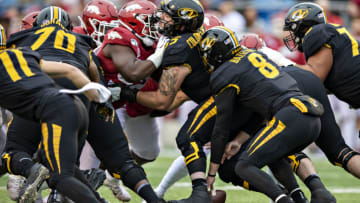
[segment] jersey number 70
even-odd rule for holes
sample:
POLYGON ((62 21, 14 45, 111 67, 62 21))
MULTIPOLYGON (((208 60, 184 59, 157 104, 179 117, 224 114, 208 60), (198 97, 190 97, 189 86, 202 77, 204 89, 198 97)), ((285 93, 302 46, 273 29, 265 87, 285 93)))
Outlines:
MULTIPOLYGON (((56 35, 54 43, 54 48, 63 50, 73 54, 75 51, 76 36, 70 33, 67 33, 63 30, 58 30, 57 32, 56 30, 56 35), (66 36, 67 42, 67 44, 64 48, 64 40, 66 36)), ((36 31, 35 34, 40 35, 40 36, 31 47, 32 50, 37 50, 49 37, 55 30, 55 27, 46 27, 36 31)))

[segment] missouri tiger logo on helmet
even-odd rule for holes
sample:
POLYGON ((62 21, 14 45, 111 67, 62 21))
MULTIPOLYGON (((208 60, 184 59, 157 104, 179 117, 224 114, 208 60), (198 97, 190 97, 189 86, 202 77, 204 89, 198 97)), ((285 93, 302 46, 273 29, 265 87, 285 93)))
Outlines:
POLYGON ((299 9, 295 11, 291 14, 290 15, 290 21, 294 21, 292 22, 298 21, 304 19, 307 15, 308 17, 309 11, 306 9, 299 9))
POLYGON ((198 16, 198 12, 190 8, 182 8, 178 10, 178 16, 182 18, 183 19, 188 20, 194 18, 198 16))
POLYGON ((215 43, 216 39, 214 36, 210 36, 206 37, 206 38, 202 40, 200 48, 201 48, 201 51, 206 51, 210 49, 215 43))

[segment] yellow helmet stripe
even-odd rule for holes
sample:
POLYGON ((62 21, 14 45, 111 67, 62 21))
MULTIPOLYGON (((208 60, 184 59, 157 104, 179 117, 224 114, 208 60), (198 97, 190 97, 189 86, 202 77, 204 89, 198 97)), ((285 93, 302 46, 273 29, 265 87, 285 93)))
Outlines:
POLYGON ((53 14, 53 19, 55 19, 59 20, 59 8, 57 7, 53 7, 54 11, 53 9, 54 13, 53 14))

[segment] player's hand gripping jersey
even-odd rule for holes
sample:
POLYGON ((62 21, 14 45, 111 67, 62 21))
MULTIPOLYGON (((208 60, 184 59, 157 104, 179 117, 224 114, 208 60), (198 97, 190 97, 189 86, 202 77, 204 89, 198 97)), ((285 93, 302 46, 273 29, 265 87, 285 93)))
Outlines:
MULTIPOLYGON (((108 44, 112 44, 126 46, 132 49, 136 55, 138 59, 142 60, 146 60, 154 51, 156 47, 156 43, 152 47, 147 49, 143 46, 141 42, 132 32, 127 29, 122 27, 118 27, 108 31, 104 39, 102 46, 99 51, 98 56, 104 71, 106 81, 108 86, 119 85, 124 85, 133 86, 143 91, 149 91, 156 90, 158 87, 156 82, 150 78, 146 80, 139 81, 135 84, 126 81, 122 76, 117 70, 111 59, 103 55, 102 49, 108 44)), ((151 112, 152 110, 136 103, 128 103, 126 108, 129 115, 135 117, 133 116, 143 115, 151 112)), ((121 101, 114 102, 114 107, 117 108, 121 107, 124 103, 121 101)))
POLYGON ((198 33, 187 33, 171 38, 166 47, 161 67, 165 69, 171 69, 172 67, 179 66, 183 65, 189 68, 191 72, 185 79, 182 83, 181 90, 191 99, 197 103, 203 101, 211 96, 211 93, 209 87, 209 80, 210 74, 205 70, 204 66, 198 45, 201 39, 201 35, 198 33))
POLYGON ((319 24, 313 26, 305 35, 302 46, 305 54, 306 59, 307 59, 316 53, 320 48, 324 46, 332 49, 333 59, 333 64, 329 73, 324 83, 327 89, 334 94, 340 99, 348 103, 355 108, 360 108, 360 89, 358 88, 360 85, 360 81, 356 78, 360 78, 360 55, 359 42, 354 38, 351 35, 345 28, 339 25, 331 24, 319 24))

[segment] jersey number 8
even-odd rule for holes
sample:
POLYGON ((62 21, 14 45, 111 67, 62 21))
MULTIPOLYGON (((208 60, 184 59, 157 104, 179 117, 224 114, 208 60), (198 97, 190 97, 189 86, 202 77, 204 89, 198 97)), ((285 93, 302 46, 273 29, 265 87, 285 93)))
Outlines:
POLYGON ((279 72, 277 68, 270 63, 267 62, 260 54, 256 53, 251 53, 248 57, 249 61, 251 62, 254 67, 258 68, 259 72, 264 76, 267 78, 273 79, 279 75, 279 72))

